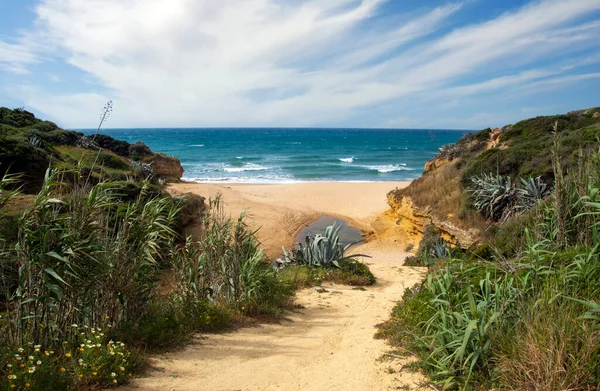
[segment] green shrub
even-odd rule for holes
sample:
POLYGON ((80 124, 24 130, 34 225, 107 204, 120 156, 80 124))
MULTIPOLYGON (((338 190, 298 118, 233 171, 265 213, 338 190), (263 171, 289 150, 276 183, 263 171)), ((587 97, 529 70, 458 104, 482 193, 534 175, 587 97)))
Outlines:
POLYGON ((71 328, 78 337, 75 343, 65 341, 58 346, 52 346, 36 345, 32 343, 24 344, 13 349, 5 351, 0 368, 0 388, 5 389, 22 389, 45 390, 93 388, 100 386, 110 386, 125 383, 137 361, 121 342, 112 342, 101 330, 73 325, 71 328))
POLYGON ((324 281, 353 286, 364 286, 373 285, 376 281, 374 276, 366 264, 353 259, 351 259, 340 262, 340 268, 332 268, 328 269, 304 265, 291 265, 278 270, 278 278, 282 283, 295 289, 317 286, 321 285, 324 281))
POLYGON ((417 259, 414 266, 427 266, 436 258, 442 258, 445 256, 446 244, 445 240, 441 236, 440 231, 431 224, 426 227, 416 255, 417 259))
POLYGON ((236 222, 225 216, 219 196, 209 201, 209 206, 205 213, 203 232, 205 232, 204 238, 197 243, 190 240, 173 255, 172 266, 177 281, 175 289, 178 295, 187 300, 203 300, 207 298, 213 302, 239 310, 243 307, 245 312, 250 314, 263 313, 276 315, 281 313, 283 307, 288 304, 292 293, 290 287, 280 283, 275 270, 265 259, 264 250, 260 249, 255 233, 245 221, 245 216, 243 212, 236 222))
POLYGON ((420 352, 425 355, 428 351, 428 345, 419 339, 420 331, 422 327, 435 313, 430 303, 434 298, 432 293, 429 289, 424 289, 422 284, 417 284, 411 288, 406 288, 401 300, 398 302, 392 311, 390 319, 384 323, 380 325, 376 337, 387 339, 392 346, 401 350, 415 353, 420 352))

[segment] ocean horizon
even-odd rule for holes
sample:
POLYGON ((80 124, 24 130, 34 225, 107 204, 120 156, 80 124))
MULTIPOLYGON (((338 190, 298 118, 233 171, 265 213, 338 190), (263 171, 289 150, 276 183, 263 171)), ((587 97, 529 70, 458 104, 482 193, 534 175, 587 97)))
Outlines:
MULTIPOLYGON (((456 142, 460 137, 472 130, 401 129, 274 128, 129 128, 111 129, 101 129, 101 133, 131 143, 142 141, 154 151, 177 157, 185 170, 182 180, 201 183, 248 183, 263 184, 325 181, 358 182, 409 181, 417 178, 422 174, 425 162, 437 154, 443 145, 456 142)), ((96 130, 82 129, 85 134, 93 134, 96 130)))

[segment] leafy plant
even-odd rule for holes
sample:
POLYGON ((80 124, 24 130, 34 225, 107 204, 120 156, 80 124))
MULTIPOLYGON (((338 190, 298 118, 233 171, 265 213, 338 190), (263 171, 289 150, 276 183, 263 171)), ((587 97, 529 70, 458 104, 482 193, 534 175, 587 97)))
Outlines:
POLYGON ((548 187, 541 179, 541 177, 531 178, 532 177, 525 179, 521 178, 521 187, 517 189, 517 195, 520 207, 525 210, 529 210, 536 206, 538 202, 542 200, 548 196, 550 192, 548 187))
POLYGON ((511 206, 514 206, 517 200, 517 192, 509 177, 503 177, 499 175, 484 174, 480 176, 471 177, 472 187, 467 190, 471 195, 474 201, 473 203, 476 209, 482 212, 488 218, 492 220, 497 221, 503 218, 511 206))
POLYGON ((283 248, 284 256, 283 260, 278 258, 277 263, 281 266, 292 264, 300 264, 318 267, 327 267, 325 268, 335 267, 340 268, 341 261, 355 257, 370 257, 367 255, 359 254, 345 255, 346 250, 353 244, 342 246, 339 240, 339 231, 342 225, 336 222, 332 225, 327 227, 324 236, 319 234, 307 236, 304 244, 298 243, 295 248, 289 252, 283 248))

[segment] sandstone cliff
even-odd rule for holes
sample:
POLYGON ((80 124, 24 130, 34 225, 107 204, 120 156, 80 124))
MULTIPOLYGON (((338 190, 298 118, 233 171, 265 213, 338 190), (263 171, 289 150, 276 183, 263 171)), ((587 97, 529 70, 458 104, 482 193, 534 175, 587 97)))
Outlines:
POLYGON ((162 154, 155 154, 146 160, 151 164, 153 174, 163 179, 167 182, 178 182, 180 181, 184 171, 179 159, 169 156, 162 154))
POLYGON ((472 178, 486 174, 496 174, 509 177, 515 182, 520 178, 539 177, 545 183, 551 186, 554 179, 553 174, 551 149, 555 142, 559 143, 561 164, 565 170, 576 169, 579 155, 597 149, 600 136, 600 108, 575 111, 566 114, 533 118, 500 128, 488 129, 464 135, 456 144, 444 146, 436 156, 425 164, 423 175, 405 188, 391 191, 387 198, 390 209, 387 214, 395 219, 398 225, 402 224, 404 230, 416 235, 422 234, 427 224, 432 224, 442 232, 446 239, 465 248, 483 240, 486 232, 493 224, 474 209, 465 191, 472 183, 472 178))

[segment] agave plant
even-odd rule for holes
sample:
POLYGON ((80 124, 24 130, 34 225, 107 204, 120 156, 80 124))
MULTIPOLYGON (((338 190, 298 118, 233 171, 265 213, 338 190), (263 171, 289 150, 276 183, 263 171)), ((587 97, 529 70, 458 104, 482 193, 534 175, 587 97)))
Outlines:
POLYGON ((550 192, 546 184, 542 182, 541 177, 537 176, 539 177, 525 179, 521 178, 521 188, 517 189, 518 202, 520 209, 528 210, 534 207, 538 202, 546 197, 550 192))
POLYGON ((474 207, 491 220, 498 221, 510 213, 517 200, 517 190, 510 178, 498 175, 484 174, 480 177, 476 176, 472 178, 473 187, 468 190, 474 200, 474 207))
POLYGON ((431 256, 436 259, 440 259, 446 257, 448 254, 448 250, 447 243, 442 239, 441 241, 433 245, 432 249, 431 250, 431 256))
POLYGON ((306 236, 305 240, 305 244, 299 243, 289 252, 283 248, 284 255, 283 259, 277 259, 278 265, 282 267, 291 264, 300 264, 321 267, 340 267, 339 262, 348 259, 355 257, 370 257, 362 254, 344 255, 346 250, 353 244, 351 243, 343 247, 339 240, 339 231, 341 227, 340 223, 336 222, 332 225, 327 227, 324 236, 319 234, 306 236))

